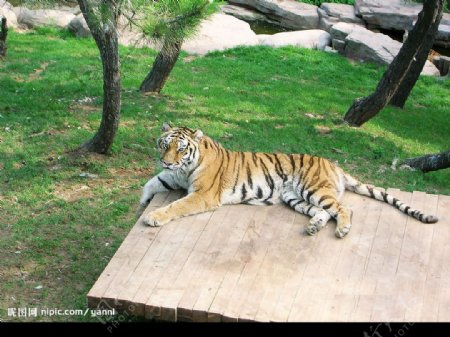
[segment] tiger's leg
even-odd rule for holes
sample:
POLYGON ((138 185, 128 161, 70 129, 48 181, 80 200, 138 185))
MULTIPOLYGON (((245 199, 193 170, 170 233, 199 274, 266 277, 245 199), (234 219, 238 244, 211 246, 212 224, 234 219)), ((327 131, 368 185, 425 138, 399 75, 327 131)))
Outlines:
POLYGON ((351 227, 351 222, 352 212, 347 208, 341 205, 338 200, 337 195, 337 191, 332 189, 325 188, 320 190, 320 192, 310 195, 311 191, 306 191, 305 197, 313 204, 327 211, 331 216, 337 220, 337 227, 335 231, 335 235, 340 238, 342 238, 347 235, 351 227))
POLYGON ((305 231, 308 235, 314 235, 323 228, 331 217, 329 213, 324 210, 309 203, 303 200, 303 198, 295 193, 292 189, 288 189, 282 192, 282 200, 297 212, 307 215, 312 217, 305 231))
POLYGON ((209 196, 196 192, 194 192, 164 207, 158 209, 145 215, 143 220, 144 224, 155 227, 157 226, 161 226, 175 219, 186 216, 200 213, 212 210, 220 206, 220 203, 209 196))
POLYGON ((156 194, 161 192, 165 192, 171 190, 179 189, 180 188, 174 181, 172 172, 168 171, 163 171, 148 181, 144 186, 142 195, 139 203, 143 206, 147 206, 154 196, 156 194))

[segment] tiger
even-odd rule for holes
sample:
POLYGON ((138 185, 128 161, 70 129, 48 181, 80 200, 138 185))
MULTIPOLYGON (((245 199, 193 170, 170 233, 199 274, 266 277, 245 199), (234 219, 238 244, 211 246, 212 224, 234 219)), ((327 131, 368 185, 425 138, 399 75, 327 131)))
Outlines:
POLYGON ((339 238, 346 237, 352 225, 352 211, 339 202, 346 190, 381 201, 393 206, 402 212, 424 223, 434 223, 438 221, 437 217, 420 212, 389 194, 360 182, 331 161, 321 157, 305 154, 237 152, 225 149, 220 143, 204 134, 200 129, 194 130, 187 127, 172 127, 167 123, 163 123, 161 136, 157 141, 157 146, 160 152, 160 162, 163 170, 145 184, 140 201, 141 214, 157 193, 180 189, 187 190, 187 195, 168 205, 142 215, 143 224, 151 226, 161 226, 177 218, 214 210, 222 205, 229 204, 271 205, 283 202, 296 211, 311 218, 305 230, 306 234, 313 235, 323 229, 332 217, 336 220, 335 236, 339 238))

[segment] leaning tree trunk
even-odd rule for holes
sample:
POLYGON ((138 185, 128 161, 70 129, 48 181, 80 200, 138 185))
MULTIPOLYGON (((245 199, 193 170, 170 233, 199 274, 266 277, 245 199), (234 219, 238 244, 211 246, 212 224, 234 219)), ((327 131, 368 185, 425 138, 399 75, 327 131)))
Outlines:
POLYGON ((418 19, 410 34, 397 55, 387 69, 379 83, 375 92, 365 98, 360 98, 354 101, 354 102, 345 115, 344 119, 349 125, 356 126, 360 126, 378 113, 383 108, 388 104, 400 86, 403 80, 410 69, 418 52, 422 45, 422 42, 426 37, 430 27, 438 17, 438 13, 442 11, 444 0, 426 0, 422 10, 419 14, 418 19))
POLYGON ((8 31, 7 22, 7 20, 4 16, 1 20, 0 29, 0 57, 4 57, 6 56, 7 48, 7 41, 6 43, 8 31))
MULTIPOLYGON (((117 22, 117 5, 114 1, 105 0, 102 2, 103 8, 107 12, 106 17, 102 20, 93 13, 89 3, 85 0, 78 0, 80 8, 94 38, 100 52, 103 68, 103 107, 101 124, 95 136, 80 147, 81 150, 105 154, 110 151, 119 124, 121 105, 121 88, 120 63, 118 47, 117 22)), ((101 15, 105 15, 104 11, 101 15)))
POLYGON ((152 69, 140 86, 140 91, 144 93, 153 92, 159 93, 162 89, 174 66, 177 60, 180 53, 182 42, 165 41, 161 50, 154 61, 152 69))
POLYGON ((421 157, 406 159, 404 162, 410 167, 419 169, 424 172, 434 171, 450 167, 450 149, 446 151, 438 154, 425 155, 421 157))
POLYGON ((427 33, 414 59, 409 71, 408 71, 393 97, 392 97, 389 104, 397 107, 403 108, 408 97, 418 79, 423 68, 428 58, 429 52, 433 45, 443 13, 443 4, 436 13, 436 16, 427 33))

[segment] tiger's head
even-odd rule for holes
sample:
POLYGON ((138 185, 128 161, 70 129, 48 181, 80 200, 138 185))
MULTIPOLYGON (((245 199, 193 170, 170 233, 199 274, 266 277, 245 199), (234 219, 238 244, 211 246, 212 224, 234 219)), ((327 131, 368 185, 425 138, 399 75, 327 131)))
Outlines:
POLYGON ((160 161, 163 168, 175 171, 176 170, 186 168, 192 164, 196 164, 200 155, 199 149, 198 148, 199 142, 203 136, 202 130, 193 130, 186 127, 176 127, 172 128, 168 123, 164 123, 162 129, 162 134, 157 142, 158 148, 160 152, 160 161))

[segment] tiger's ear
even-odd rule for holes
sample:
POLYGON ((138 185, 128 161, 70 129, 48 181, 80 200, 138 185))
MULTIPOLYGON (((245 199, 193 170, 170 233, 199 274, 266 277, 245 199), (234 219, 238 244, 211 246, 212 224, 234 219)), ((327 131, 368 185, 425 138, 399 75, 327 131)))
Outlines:
POLYGON ((170 131, 172 129, 168 122, 164 122, 162 126, 162 129, 160 129, 164 132, 170 131))
POLYGON ((194 133, 194 137, 196 141, 199 141, 203 136, 203 132, 200 130, 196 130, 194 133))

